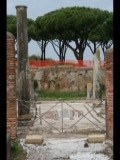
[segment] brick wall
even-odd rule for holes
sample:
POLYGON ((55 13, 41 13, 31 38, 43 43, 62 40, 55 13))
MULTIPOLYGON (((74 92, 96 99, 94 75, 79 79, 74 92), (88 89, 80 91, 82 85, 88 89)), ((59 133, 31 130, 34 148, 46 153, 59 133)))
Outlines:
POLYGON ((7 32, 7 76, 6 74, 7 80, 7 132, 10 133, 11 133, 11 139, 16 139, 17 129, 17 119, 16 102, 16 86, 15 69, 15 54, 14 41, 14 37, 11 33, 7 32))
POLYGON ((109 137, 113 137, 113 49, 110 49, 106 50, 104 57, 105 63, 105 80, 106 90, 107 106, 107 127, 108 135, 109 137))

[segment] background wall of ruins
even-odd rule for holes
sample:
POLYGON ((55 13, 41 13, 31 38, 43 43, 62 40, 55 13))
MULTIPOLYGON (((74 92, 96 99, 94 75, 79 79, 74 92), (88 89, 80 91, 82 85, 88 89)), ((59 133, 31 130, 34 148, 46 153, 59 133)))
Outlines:
MULTIPOLYGON (((44 67, 36 69, 34 68, 30 68, 30 72, 33 76, 38 82, 39 87, 37 88, 40 89, 47 89, 54 90, 58 89, 62 91, 81 91, 87 88, 87 83, 92 83, 93 81, 93 70, 92 68, 82 67, 73 67, 58 66, 54 67, 44 67)), ((104 69, 103 67, 102 72, 102 78, 101 83, 104 84, 105 84, 104 69)))
POLYGON ((7 85, 7 120, 6 124, 7 129, 7 133, 11 133, 11 139, 15 139, 16 138, 17 130, 17 119, 16 102, 16 86, 15 69, 15 54, 14 41, 14 37, 11 35, 13 34, 7 33, 7 50, 6 54, 7 58, 7 73, 6 71, 7 83, 6 81, 7 85))
POLYGON ((104 57, 105 63, 105 80, 106 90, 107 106, 107 121, 108 135, 109 137, 113 137, 113 49, 108 49, 105 53, 104 57))

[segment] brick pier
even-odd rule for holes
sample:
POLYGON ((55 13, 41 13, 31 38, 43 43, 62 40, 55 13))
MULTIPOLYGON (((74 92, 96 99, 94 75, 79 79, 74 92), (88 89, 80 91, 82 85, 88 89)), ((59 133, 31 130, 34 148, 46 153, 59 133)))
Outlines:
POLYGON ((105 82, 106 90, 107 106, 107 127, 108 135, 109 137, 113 137, 113 49, 110 49, 106 50, 106 51, 104 55, 105 65, 105 82))
POLYGON ((6 126, 7 130, 7 133, 10 133, 11 135, 11 139, 16 139, 17 131, 17 118, 16 101, 16 85, 15 68, 15 52, 14 37, 11 33, 7 32, 7 50, 6 54, 7 58, 7 70, 6 74, 7 80, 6 85, 7 83, 7 107, 6 105, 7 109, 7 118, 6 122, 7 128, 6 126))

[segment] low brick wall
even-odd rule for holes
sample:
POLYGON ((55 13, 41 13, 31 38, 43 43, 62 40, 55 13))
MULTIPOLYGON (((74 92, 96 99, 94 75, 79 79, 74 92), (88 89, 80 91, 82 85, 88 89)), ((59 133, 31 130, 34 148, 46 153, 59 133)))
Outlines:
POLYGON ((11 139, 16 139, 17 131, 17 119, 16 102, 16 85, 15 68, 15 54, 14 41, 14 37, 11 33, 7 32, 7 76, 6 74, 7 80, 7 133, 10 133, 11 135, 11 139))
POLYGON ((108 135, 109 137, 113 137, 113 49, 110 49, 106 50, 104 57, 105 63, 105 82, 106 90, 107 106, 107 125, 108 135))

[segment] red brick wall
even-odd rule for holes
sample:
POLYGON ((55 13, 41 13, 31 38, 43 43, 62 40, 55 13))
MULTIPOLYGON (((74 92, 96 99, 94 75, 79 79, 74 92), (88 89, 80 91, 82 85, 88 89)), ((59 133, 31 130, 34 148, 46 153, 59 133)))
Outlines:
POLYGON ((108 135, 109 137, 113 137, 113 49, 110 49, 106 50, 104 58, 105 62, 105 80, 106 90, 107 106, 107 127, 108 135))
POLYGON ((11 139, 16 139, 17 131, 17 119, 16 102, 16 86, 15 69, 15 54, 14 41, 13 37, 9 37, 12 35, 7 33, 7 76, 6 74, 7 78, 7 132, 10 133, 11 133, 11 139))

